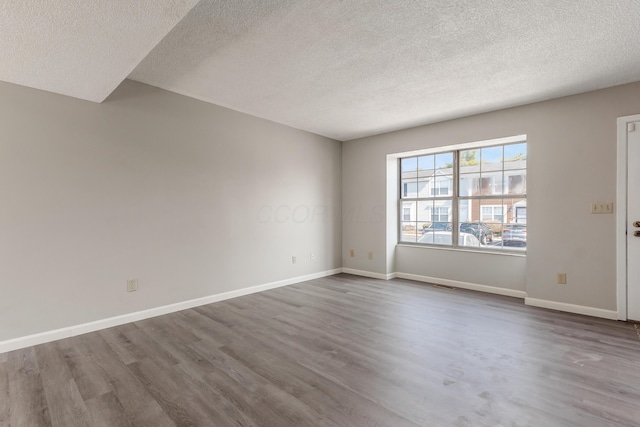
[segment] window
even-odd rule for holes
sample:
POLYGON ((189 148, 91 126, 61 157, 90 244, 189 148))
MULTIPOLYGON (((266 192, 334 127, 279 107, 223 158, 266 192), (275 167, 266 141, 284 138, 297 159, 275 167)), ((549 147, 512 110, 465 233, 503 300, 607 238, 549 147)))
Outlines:
POLYGON ((489 250, 524 250, 526 246, 526 177, 527 143, 523 140, 506 144, 479 146, 457 150, 400 158, 400 176, 401 196, 399 201, 402 212, 400 223, 400 242, 404 242, 455 247, 471 246, 489 250))

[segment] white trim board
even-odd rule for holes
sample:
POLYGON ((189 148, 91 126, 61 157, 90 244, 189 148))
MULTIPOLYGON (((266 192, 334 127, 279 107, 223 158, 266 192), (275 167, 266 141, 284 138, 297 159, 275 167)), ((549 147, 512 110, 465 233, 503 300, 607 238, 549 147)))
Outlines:
POLYGON ((440 285, 477 291, 501 295, 524 299, 526 296, 526 292, 522 291, 485 285, 459 281, 412 274, 399 272, 395 273, 397 278, 406 279, 440 285))
POLYGON ((530 306, 555 310, 572 313, 589 316, 614 320, 618 320, 618 312, 613 310, 608 310, 591 307, 572 304, 540 299, 526 297, 525 300, 525 304, 530 306))
POLYGON ((627 226, 626 222, 627 214, 627 167, 628 123, 633 122, 640 121, 640 115, 631 115, 617 118, 617 149, 616 222, 616 264, 617 312, 617 319, 627 321, 627 247, 626 232, 627 226))
POLYGON ((2 341, 0 341, 0 353, 3 353, 23 348, 71 337, 104 329, 149 318, 171 313, 208 304, 272 289, 341 273, 343 269, 339 268, 278 281, 208 296, 131 313, 86 323, 2 341))
POLYGON ((387 274, 367 271, 348 268, 342 268, 342 273, 345 273, 359 276, 377 279, 384 280, 389 280, 395 278, 397 273, 393 273, 387 274))
POLYGON ((345 273, 382 280, 389 280, 395 278, 399 278, 416 281, 453 287, 477 291, 502 295, 524 299, 526 296, 526 292, 522 291, 472 283, 432 277, 400 272, 386 274, 353 269, 347 268, 343 268, 341 272, 345 273))
POLYGON ((394 278, 398 278, 465 289, 519 298, 524 300, 525 305, 596 317, 613 320, 619 320, 617 311, 597 308, 528 297, 525 291, 516 290, 472 283, 426 276, 399 272, 388 274, 376 273, 358 270, 343 268, 343 272, 345 273, 385 280, 385 277, 394 278))

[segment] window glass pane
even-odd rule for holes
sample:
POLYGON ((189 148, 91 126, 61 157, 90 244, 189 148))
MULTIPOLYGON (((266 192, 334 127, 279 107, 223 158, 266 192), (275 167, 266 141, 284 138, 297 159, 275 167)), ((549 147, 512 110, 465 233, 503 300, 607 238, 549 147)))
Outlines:
POLYGON ((462 197, 475 196, 480 194, 480 173, 473 173, 471 174, 461 174, 460 177, 459 192, 459 196, 462 197))
POLYGON ((480 153, 478 149, 474 149, 472 150, 466 150, 460 151, 460 173, 465 173, 480 172, 480 153))
POLYGON ((452 230, 444 230, 430 229, 428 228, 417 240, 420 243, 433 244, 437 245, 452 246, 452 230))
POLYGON ((401 160, 401 171, 402 173, 414 171, 414 172, 417 171, 417 160, 416 156, 411 158, 406 158, 401 160))
POLYGON ((510 170, 505 172, 505 180, 506 184, 505 193, 510 195, 517 194, 526 194, 526 170, 510 170))
POLYGON ((426 197, 430 197, 430 195, 428 191, 429 189, 429 182, 427 181, 418 181, 416 185, 417 185, 416 189, 417 195, 416 197, 422 197, 422 198, 426 197))
POLYGON ((481 209, 481 220, 484 221, 489 221, 493 220, 493 207, 491 206, 482 206, 481 209))
POLYGON ((417 173, 418 187, 418 197, 431 197, 431 194, 429 193, 431 186, 431 182, 434 178, 433 161, 433 156, 429 156, 431 157, 431 162, 430 169, 423 169, 419 166, 417 173))
POLYGON ((503 219, 503 213, 504 211, 502 206, 495 206, 493 210, 493 220, 495 220, 497 222, 501 222, 503 219))
POLYGON ((468 237, 460 238, 460 245, 471 246, 496 246, 494 238, 496 231, 501 229, 501 220, 498 221, 494 219, 494 214, 499 216, 502 209, 501 200, 492 200, 470 199, 468 200, 460 200, 459 207, 459 219, 460 223, 459 228, 460 232, 473 235, 478 241, 477 243, 473 238, 468 237))
POLYGON ((419 201, 417 207, 417 218, 419 229, 425 228, 425 227, 429 226, 432 221, 433 201, 419 201))
POLYGON ((470 199, 468 200, 460 200, 458 204, 458 218, 459 222, 458 231, 458 246, 473 246, 478 247, 480 246, 480 242, 476 236, 476 232, 478 228, 477 220, 474 218, 478 216, 478 200, 474 199, 470 199))
POLYGON ((503 160, 503 149, 502 145, 497 147, 489 147, 481 149, 481 171, 483 172, 488 171, 501 171, 503 168, 502 164, 503 160))
MULTIPOLYGON (((458 246, 476 247, 477 248, 481 246, 480 241, 475 235, 472 229, 466 229, 463 231, 462 229, 458 234, 458 246)), ((475 227, 477 227, 477 224, 471 224, 475 227)))
MULTIPOLYGON (((419 224, 427 224, 422 230, 422 236, 418 235, 418 242, 423 243, 445 245, 451 245, 451 237, 452 231, 451 214, 452 200, 437 200, 432 202, 425 202, 424 209, 426 219, 428 215, 428 222, 419 222, 419 224)), ((421 204, 418 208, 421 209, 421 204)))
POLYGON ((417 166, 419 171, 421 171, 426 176, 432 176, 434 169, 434 158, 433 154, 428 156, 422 156, 417 158, 418 164, 417 166))
POLYGON ((504 147, 504 170, 517 169, 522 169, 526 168, 527 150, 527 143, 521 143, 519 144, 514 144, 508 145, 504 147))
POLYGON ((401 198, 414 198, 418 197, 418 183, 415 178, 402 178, 401 189, 401 198))
POLYGON ((416 203, 418 202, 412 201, 403 201, 401 209, 401 221, 416 221, 416 203))
POLYGON ((465 199, 459 200, 458 207, 458 218, 460 222, 477 222, 479 214, 477 213, 479 202, 477 199, 465 199))
POLYGON ((437 176, 432 180, 430 190, 430 197, 451 197, 452 195, 453 188, 452 176, 437 176))
POLYGON ((527 224, 526 216, 527 200, 523 198, 510 198, 504 200, 505 215, 504 216, 504 222, 502 226, 501 241, 503 248, 508 250, 521 251, 526 250, 527 238, 527 224))
POLYGON ((503 192, 503 179, 502 172, 483 172, 481 175, 480 185, 481 187, 481 195, 501 195, 503 192))
POLYGON ((451 246, 452 233, 451 212, 452 200, 437 200, 434 203, 431 213, 431 222, 428 227, 424 228, 422 236, 419 235, 418 242, 422 243, 451 246))
POLYGON ((418 237, 420 237, 424 231, 424 229, 431 225, 431 214, 433 210, 433 201, 429 200, 425 201, 421 199, 418 203, 417 210, 418 220, 417 229, 418 237))
POLYGON ((435 164, 436 168, 440 174, 445 174, 449 175, 453 174, 453 152, 438 154, 435 157, 435 164))
POLYGON ((415 222, 401 222, 401 231, 400 240, 403 242, 416 242, 418 237, 417 232, 417 226, 415 222))
POLYGON ((480 221, 489 224, 496 224, 495 230, 499 230, 498 224, 501 224, 503 222, 505 209, 503 199, 490 199, 488 200, 480 200, 480 221))
POLYGON ((432 214, 432 221, 437 222, 444 222, 448 223, 452 220, 451 216, 452 200, 438 200, 434 202, 434 206, 432 214))
POLYGON ((526 224, 527 222, 526 214, 527 200, 526 198, 505 198, 504 201, 505 213, 503 221, 506 224, 526 224))

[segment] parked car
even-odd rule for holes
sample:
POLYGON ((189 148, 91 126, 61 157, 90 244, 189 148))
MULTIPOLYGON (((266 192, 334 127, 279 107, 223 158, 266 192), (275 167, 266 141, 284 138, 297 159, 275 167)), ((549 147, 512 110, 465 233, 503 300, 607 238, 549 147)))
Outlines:
POLYGON ((485 223, 478 223, 464 222, 460 224, 460 231, 473 234, 479 240, 481 244, 485 245, 489 242, 493 242, 493 230, 485 223))
MULTIPOLYGON (((452 231, 426 231, 418 240, 419 243, 425 243, 443 245, 452 245, 452 231)), ((481 242, 472 234, 463 232, 459 232, 458 235, 458 246, 466 246, 479 247, 481 242)))
POLYGON ((423 233, 427 232, 428 230, 429 232, 436 231, 451 231, 452 227, 451 223, 447 222, 433 222, 428 226, 424 228, 423 229, 423 233))
POLYGON ((527 238, 527 232, 525 224, 508 224, 503 226, 502 237, 503 246, 526 246, 527 238))

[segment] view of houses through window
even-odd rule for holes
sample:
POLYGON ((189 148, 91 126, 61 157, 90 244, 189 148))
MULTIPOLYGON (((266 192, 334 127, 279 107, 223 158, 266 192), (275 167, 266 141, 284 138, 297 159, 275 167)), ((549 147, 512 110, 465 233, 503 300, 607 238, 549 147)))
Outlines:
POLYGON ((527 238, 526 162, 527 158, 527 144, 523 141, 514 143, 400 158, 400 241, 454 247, 471 247, 502 250, 525 251, 527 238))

